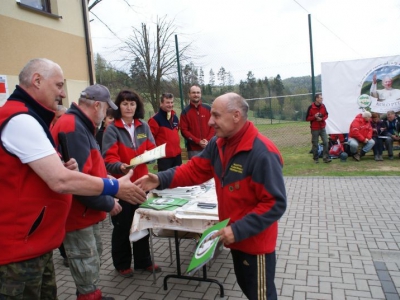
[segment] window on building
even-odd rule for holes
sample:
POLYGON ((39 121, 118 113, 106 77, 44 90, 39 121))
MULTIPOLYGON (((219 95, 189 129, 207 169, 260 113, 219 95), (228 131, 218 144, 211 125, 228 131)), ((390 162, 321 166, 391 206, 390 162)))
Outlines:
POLYGON ((51 13, 50 0, 17 0, 17 2, 36 9, 46 12, 51 13))

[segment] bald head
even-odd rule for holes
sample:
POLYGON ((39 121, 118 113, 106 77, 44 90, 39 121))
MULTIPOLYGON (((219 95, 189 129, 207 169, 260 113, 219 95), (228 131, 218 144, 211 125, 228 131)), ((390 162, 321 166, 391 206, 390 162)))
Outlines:
POLYGON ((31 83, 32 78, 35 73, 39 73, 42 77, 46 79, 52 76, 56 72, 62 72, 61 67, 57 64, 49 59, 41 58, 36 58, 29 61, 24 67, 21 71, 19 75, 19 84, 24 87, 29 87, 33 84, 31 83))
POLYGON ((64 86, 64 76, 61 67, 53 61, 43 58, 37 58, 29 61, 20 72, 19 77, 19 85, 34 99, 49 109, 56 111, 58 103, 61 103, 62 99, 66 97, 64 86))
POLYGON ((235 93, 228 93, 221 96, 217 97, 214 101, 212 105, 211 112, 211 116, 209 121, 209 125, 215 129, 216 137, 229 138, 236 134, 243 126, 247 120, 248 105, 243 97, 235 93))

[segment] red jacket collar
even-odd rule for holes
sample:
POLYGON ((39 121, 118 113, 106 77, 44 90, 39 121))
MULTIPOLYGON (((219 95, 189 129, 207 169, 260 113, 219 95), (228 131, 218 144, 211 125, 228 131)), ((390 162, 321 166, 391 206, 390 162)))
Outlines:
MULTIPOLYGON (((244 126, 244 127, 247 126, 248 127, 244 133, 244 137, 238 145, 235 152, 236 153, 243 151, 248 151, 252 149, 254 141, 258 134, 259 133, 257 128, 256 128, 252 122, 248 121, 247 120, 244 126)), ((218 147, 218 148, 222 148, 226 142, 226 138, 218 138, 216 142, 218 147)), ((241 135, 241 131, 239 131, 233 138, 237 135, 241 135)))
MULTIPOLYGON (((115 126, 120 128, 124 128, 124 123, 123 125, 122 119, 116 119, 114 122, 114 124, 115 126)), ((138 119, 133 119, 135 128, 141 126, 142 124, 142 122, 138 119)))

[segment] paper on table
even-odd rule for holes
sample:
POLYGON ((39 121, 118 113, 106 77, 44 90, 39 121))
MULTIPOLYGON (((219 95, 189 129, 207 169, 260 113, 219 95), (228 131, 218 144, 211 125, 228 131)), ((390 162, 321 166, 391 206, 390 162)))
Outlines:
MULTIPOLYGON (((194 202, 194 203, 186 205, 182 207, 177 210, 177 213, 184 214, 188 214, 192 215, 194 214, 203 215, 207 215, 214 216, 218 217, 218 209, 217 205, 215 208, 203 208, 198 206, 198 202, 194 202)), ((208 202, 211 203, 216 203, 214 202, 208 202)))
POLYGON ((166 156, 165 151, 166 144, 164 142, 164 144, 157 147, 138 156, 130 160, 130 165, 126 168, 131 168, 137 165, 149 162, 166 156))
POLYGON ((157 190, 155 189, 151 191, 153 193, 161 197, 177 197, 181 198, 190 199, 197 197, 197 196, 206 192, 206 189, 201 187, 202 186, 190 186, 188 187, 179 187, 171 189, 157 190))

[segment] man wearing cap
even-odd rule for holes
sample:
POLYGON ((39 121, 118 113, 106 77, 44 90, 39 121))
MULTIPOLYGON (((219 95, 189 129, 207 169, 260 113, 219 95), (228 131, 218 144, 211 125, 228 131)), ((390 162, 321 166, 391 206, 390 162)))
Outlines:
POLYGON ((19 84, 0 110, 0 174, 6 174, 0 182, 1 199, 0 204, 1 217, 0 222, 0 299, 57 299, 57 291, 53 261, 53 250, 60 246, 65 236, 65 225, 72 199, 71 194, 91 196, 108 195, 122 198, 132 203, 142 203, 146 198, 146 194, 130 181, 133 171, 117 180, 92 176, 76 171, 78 167, 75 158, 63 163, 55 149, 54 141, 49 130, 50 124, 54 117, 57 105, 65 96, 63 72, 59 65, 48 59, 37 58, 31 60, 24 66, 19 75, 19 84))
MULTIPOLYGON (((87 196, 73 195, 72 205, 66 223, 66 235, 63 243, 69 262, 71 274, 74 279, 77 290, 78 300, 105 299, 114 299, 110 297, 102 297, 102 292, 96 287, 99 281, 100 263, 103 248, 100 233, 99 223, 106 218, 106 211, 113 216, 119 213, 122 209, 118 202, 113 197, 104 195, 100 196, 87 196)), ((95 136, 96 127, 100 125, 106 114, 106 110, 110 107, 116 109, 115 104, 111 101, 109 90, 103 85, 96 84, 86 88, 80 95, 78 104, 73 103, 67 112, 60 118, 51 131, 53 137, 58 146, 58 133, 64 132, 67 138, 69 155, 77 160, 79 171, 93 176, 106 177, 107 173, 104 161, 100 152, 95 136)))

